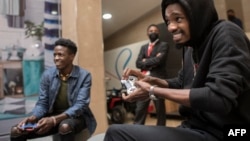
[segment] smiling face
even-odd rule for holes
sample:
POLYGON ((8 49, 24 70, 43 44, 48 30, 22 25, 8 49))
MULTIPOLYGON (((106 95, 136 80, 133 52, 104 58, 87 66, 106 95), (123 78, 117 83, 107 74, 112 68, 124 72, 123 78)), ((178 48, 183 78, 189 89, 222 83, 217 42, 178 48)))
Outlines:
POLYGON ((189 41, 191 37, 190 35, 189 22, 187 17, 182 8, 179 4, 175 3, 176 4, 171 4, 168 6, 167 7, 165 11, 165 19, 167 24, 167 28, 170 33, 172 33, 174 42, 177 44, 181 44, 185 43, 189 41))
POLYGON ((71 70, 73 60, 75 55, 69 51, 70 50, 66 47, 60 46, 62 45, 57 45, 56 47, 55 45, 54 52, 54 62, 56 66, 60 71, 60 72, 64 72, 69 70, 70 68, 71 70))

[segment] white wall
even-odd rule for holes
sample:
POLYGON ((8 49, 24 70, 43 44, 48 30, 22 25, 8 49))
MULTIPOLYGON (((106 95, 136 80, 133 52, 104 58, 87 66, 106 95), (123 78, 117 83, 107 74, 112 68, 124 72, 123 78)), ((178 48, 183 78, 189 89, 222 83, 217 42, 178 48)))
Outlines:
POLYGON ((25 16, 25 20, 29 20, 35 22, 33 23, 39 24, 43 21, 44 17, 43 18, 44 12, 44 1, 46 0, 26 0, 26 5, 25 16))
POLYGON ((110 78, 110 80, 106 80, 106 89, 111 89, 113 88, 120 89, 121 87, 120 79, 123 71, 126 67, 136 69, 135 63, 141 47, 142 45, 147 43, 148 41, 149 40, 146 40, 131 44, 107 51, 106 50, 104 54, 105 72, 105 76, 108 78, 110 78))

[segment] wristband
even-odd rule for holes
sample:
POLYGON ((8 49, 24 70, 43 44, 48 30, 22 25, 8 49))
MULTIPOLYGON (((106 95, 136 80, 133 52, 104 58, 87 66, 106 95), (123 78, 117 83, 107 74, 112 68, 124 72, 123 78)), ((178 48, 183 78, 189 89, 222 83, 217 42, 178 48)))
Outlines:
POLYGON ((54 116, 50 117, 54 120, 53 121, 54 126, 56 126, 56 120, 54 116))
POLYGON ((151 86, 149 92, 149 98, 152 100, 157 100, 156 96, 154 94, 154 88, 157 86, 151 86))

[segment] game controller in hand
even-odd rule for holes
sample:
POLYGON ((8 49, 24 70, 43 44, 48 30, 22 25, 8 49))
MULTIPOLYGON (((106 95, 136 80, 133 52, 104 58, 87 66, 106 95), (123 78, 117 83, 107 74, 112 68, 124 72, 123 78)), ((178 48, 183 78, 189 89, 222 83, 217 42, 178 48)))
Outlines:
POLYGON ((128 79, 129 80, 121 80, 122 85, 124 85, 125 86, 127 90, 127 94, 129 94, 133 92, 136 88, 136 86, 134 86, 134 82, 138 80, 137 77, 133 76, 129 76, 128 79))
POLYGON ((23 124, 21 128, 26 131, 33 131, 37 126, 37 124, 35 123, 25 123, 27 124, 23 124))

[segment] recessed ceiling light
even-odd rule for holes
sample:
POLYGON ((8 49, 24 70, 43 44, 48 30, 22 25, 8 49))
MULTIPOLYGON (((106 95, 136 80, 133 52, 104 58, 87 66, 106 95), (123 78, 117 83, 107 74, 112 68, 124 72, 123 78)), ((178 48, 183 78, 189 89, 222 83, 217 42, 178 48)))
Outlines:
POLYGON ((103 19, 111 19, 112 17, 113 16, 109 13, 105 13, 107 14, 103 14, 103 19))

